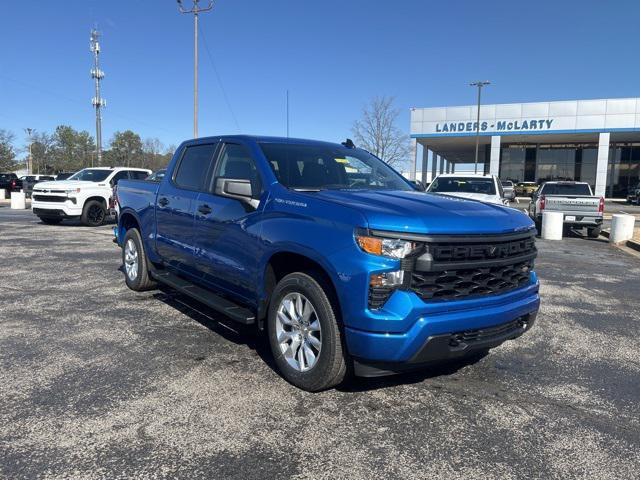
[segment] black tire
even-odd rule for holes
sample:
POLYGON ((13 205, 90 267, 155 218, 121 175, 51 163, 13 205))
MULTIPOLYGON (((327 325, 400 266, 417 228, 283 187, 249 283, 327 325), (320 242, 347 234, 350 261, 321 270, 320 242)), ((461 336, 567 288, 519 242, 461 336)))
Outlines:
POLYGON ((56 225, 62 222, 63 219, 61 218, 45 217, 39 217, 42 222, 49 225, 56 225))
POLYGON ((601 227, 595 227, 593 228, 589 228, 587 229, 587 233, 589 238, 597 238, 600 236, 601 232, 601 227))
POLYGON ((144 291, 154 289, 156 285, 155 281, 151 280, 148 267, 148 262, 139 231, 134 228, 130 228, 126 233, 122 245, 122 260, 125 276, 125 283, 131 290, 138 291, 144 291), (136 253, 136 258, 137 262, 130 272, 126 265, 132 265, 131 259, 127 258, 129 252, 127 247, 131 247, 136 253))
POLYGON ((347 355, 336 315, 338 311, 337 305, 330 300, 330 295, 315 278, 305 273, 297 272, 286 276, 277 284, 271 297, 268 313, 267 326, 269 341, 274 358, 280 372, 285 379, 295 386, 304 390, 314 392, 323 390, 336 386, 344 380, 347 373, 347 355), (313 307, 320 325, 320 340, 321 346, 314 365, 306 371, 300 371, 289 364, 277 339, 276 326, 278 310, 283 299, 288 295, 294 293, 301 294, 313 307))
POLYGON ((81 217, 81 223, 86 226, 96 227, 101 225, 104 223, 106 216, 106 211, 105 207, 103 203, 97 200, 90 200, 85 203, 81 217))

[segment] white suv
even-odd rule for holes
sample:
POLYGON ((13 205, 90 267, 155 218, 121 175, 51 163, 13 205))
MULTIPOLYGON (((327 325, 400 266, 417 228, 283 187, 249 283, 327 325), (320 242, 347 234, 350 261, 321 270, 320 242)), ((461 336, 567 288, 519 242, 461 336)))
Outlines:
POLYGON ((494 175, 472 174, 441 174, 435 178, 426 191, 428 193, 436 193, 477 200, 489 203, 508 205, 508 201, 504 197, 504 192, 501 182, 498 177, 494 175))
POLYGON ((112 188, 120 179, 145 179, 152 171, 144 169, 119 167, 113 168, 100 167, 82 169, 66 180, 37 183, 33 188, 31 208, 34 213, 46 224, 57 224, 66 218, 80 218, 83 224, 89 226, 99 226, 105 221, 108 211, 109 200, 112 194, 112 188))

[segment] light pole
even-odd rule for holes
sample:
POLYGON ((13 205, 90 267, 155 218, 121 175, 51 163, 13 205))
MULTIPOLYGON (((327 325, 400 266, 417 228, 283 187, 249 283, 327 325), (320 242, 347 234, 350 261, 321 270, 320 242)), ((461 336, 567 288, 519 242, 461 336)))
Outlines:
POLYGON ((474 169, 474 173, 477 173, 479 146, 480 119, 481 93, 482 88, 490 84, 490 82, 485 80, 486 81, 478 81, 470 83, 470 86, 475 86, 478 88, 477 105, 477 111, 476 134, 475 156, 474 169))
POLYGON ((210 0, 208 6, 204 8, 199 8, 199 0, 193 0, 193 7, 187 11, 182 4, 182 0, 177 0, 179 11, 184 14, 194 14, 194 134, 194 138, 198 138, 198 19, 199 13, 208 11, 213 8, 213 0, 210 0))
POLYGON ((30 128, 25 128, 24 130, 27 134, 29 138, 29 154, 27 164, 27 168, 28 174, 32 174, 33 173, 32 168, 33 170, 32 151, 32 145, 33 143, 32 136, 35 131, 34 129, 30 128))

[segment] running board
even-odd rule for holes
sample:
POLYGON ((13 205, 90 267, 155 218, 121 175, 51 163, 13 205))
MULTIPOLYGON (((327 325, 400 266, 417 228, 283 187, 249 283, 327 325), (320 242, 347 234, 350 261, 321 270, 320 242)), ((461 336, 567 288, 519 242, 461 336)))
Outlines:
POLYGON ((151 271, 151 276, 156 280, 198 301, 219 312, 224 314, 234 321, 246 325, 251 325, 255 323, 255 314, 251 311, 194 284, 168 271, 151 271))

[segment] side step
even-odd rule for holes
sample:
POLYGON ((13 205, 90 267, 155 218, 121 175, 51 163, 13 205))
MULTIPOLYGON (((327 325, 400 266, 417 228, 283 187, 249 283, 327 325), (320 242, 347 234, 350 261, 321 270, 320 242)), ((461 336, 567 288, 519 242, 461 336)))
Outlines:
POLYGON ((231 319, 239 323, 246 325, 251 325, 255 323, 255 316, 253 312, 192 283, 170 272, 169 271, 150 271, 152 277, 156 280, 190 297, 227 316, 231 319))

